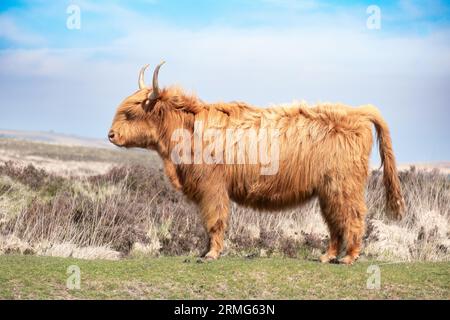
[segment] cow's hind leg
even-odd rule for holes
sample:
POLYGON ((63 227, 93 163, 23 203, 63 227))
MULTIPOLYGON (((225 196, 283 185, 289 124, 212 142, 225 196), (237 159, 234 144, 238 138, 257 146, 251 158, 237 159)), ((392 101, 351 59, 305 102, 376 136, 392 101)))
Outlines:
POLYGON ((352 264, 355 260, 359 258, 359 255, 361 248, 362 239, 364 231, 364 219, 366 208, 363 201, 348 208, 346 213, 347 217, 345 225, 344 237, 346 244, 346 255, 338 262, 345 264, 352 264))
POLYGON ((229 211, 229 201, 227 193, 221 190, 218 192, 209 192, 205 194, 200 204, 201 213, 204 225, 209 237, 209 251, 203 256, 207 259, 217 259, 220 255, 223 249, 224 234, 227 226, 229 211))
POLYGON ((322 213, 328 226, 330 233, 330 240, 328 250, 320 259, 321 262, 329 262, 334 261, 339 254, 342 245, 345 243, 346 254, 339 262, 345 264, 352 264, 359 256, 364 228, 364 220, 366 209, 363 194, 342 192, 342 194, 336 194, 332 197, 327 197, 326 200, 321 199, 322 213))
POLYGON ((339 253, 341 246, 342 240, 342 236, 335 231, 330 231, 330 238, 327 251, 320 258, 320 262, 325 263, 331 262, 335 261, 339 253))
POLYGON ((335 219, 335 215, 333 214, 337 208, 333 208, 332 202, 326 201, 325 202, 322 198, 320 202, 321 206, 322 214, 327 224, 330 234, 330 238, 327 250, 320 258, 320 262, 325 263, 331 262, 335 261, 341 249, 343 238, 343 228, 342 223, 339 219, 335 219))

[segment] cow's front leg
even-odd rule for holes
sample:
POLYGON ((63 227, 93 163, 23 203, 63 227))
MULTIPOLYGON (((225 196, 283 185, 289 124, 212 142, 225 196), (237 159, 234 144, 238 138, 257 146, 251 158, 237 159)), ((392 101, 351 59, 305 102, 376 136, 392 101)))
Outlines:
POLYGON ((226 230, 227 226, 229 211, 229 200, 227 192, 221 189, 214 192, 209 192, 203 196, 200 206, 201 213, 204 225, 209 237, 209 251, 203 256, 207 259, 217 259, 220 255, 223 249, 224 234, 226 230))
POLYGON ((175 165, 174 164, 171 160, 166 160, 168 159, 164 160, 164 168, 166 175, 174 188, 179 191, 183 190, 182 189, 182 186, 178 178, 175 165))

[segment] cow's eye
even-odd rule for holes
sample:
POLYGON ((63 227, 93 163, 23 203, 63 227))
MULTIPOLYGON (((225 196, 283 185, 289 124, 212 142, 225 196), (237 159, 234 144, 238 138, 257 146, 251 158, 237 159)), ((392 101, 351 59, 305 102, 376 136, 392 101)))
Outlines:
POLYGON ((131 112, 125 112, 125 116, 126 120, 133 120, 134 116, 131 112))

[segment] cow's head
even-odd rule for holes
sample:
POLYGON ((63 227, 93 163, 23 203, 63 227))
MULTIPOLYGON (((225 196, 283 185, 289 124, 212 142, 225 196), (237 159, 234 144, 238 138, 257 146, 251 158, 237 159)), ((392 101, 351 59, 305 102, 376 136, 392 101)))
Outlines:
POLYGON ((158 117, 154 110, 160 97, 160 90, 158 86, 158 73, 161 66, 165 62, 161 62, 156 68, 153 75, 153 83, 151 88, 146 86, 144 82, 144 73, 148 65, 144 66, 141 70, 139 76, 139 90, 124 100, 117 109, 108 137, 111 143, 121 147, 125 147, 154 148, 158 141, 158 117))

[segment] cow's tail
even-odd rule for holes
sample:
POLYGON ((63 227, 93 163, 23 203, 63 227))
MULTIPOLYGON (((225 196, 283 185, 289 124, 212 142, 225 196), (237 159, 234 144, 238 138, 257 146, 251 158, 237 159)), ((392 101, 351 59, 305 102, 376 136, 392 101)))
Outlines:
POLYGON ((400 220, 403 216, 405 212, 405 203, 402 195, 400 183, 396 165, 395 157, 393 152, 392 143, 389 130, 387 124, 376 107, 369 105, 360 109, 369 119, 374 125, 376 130, 379 147, 379 151, 383 168, 383 177, 386 195, 386 208, 390 216, 396 219, 400 220))

